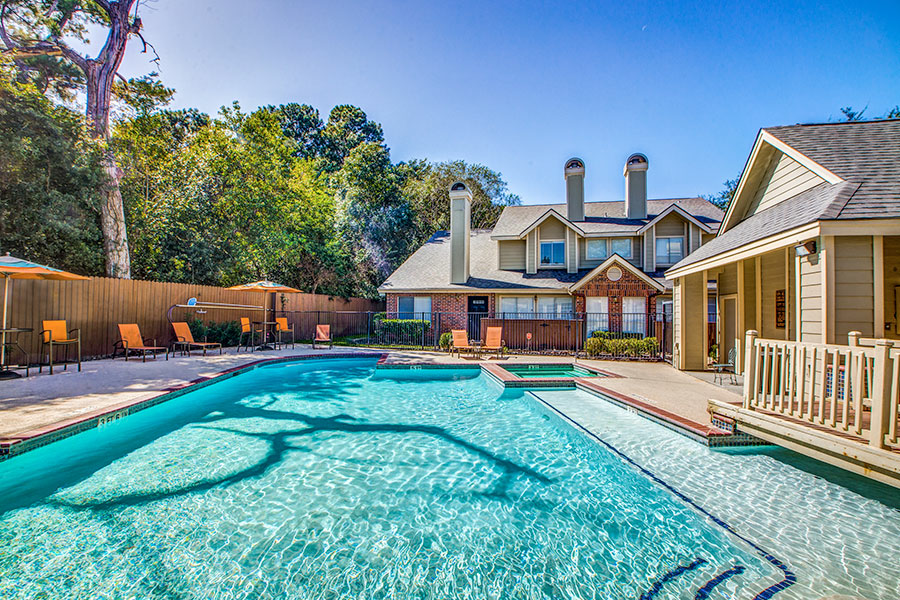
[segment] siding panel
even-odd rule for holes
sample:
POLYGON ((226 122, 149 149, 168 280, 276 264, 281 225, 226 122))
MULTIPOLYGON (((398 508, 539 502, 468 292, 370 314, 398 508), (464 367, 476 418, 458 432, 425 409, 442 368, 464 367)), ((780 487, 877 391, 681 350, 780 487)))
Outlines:
POLYGON ((848 333, 855 330, 861 331, 864 336, 874 336, 874 292, 872 240, 871 236, 841 236, 835 238, 834 262, 835 268, 834 274, 835 308, 835 341, 845 340, 848 333))
POLYGON ((779 157, 771 162, 753 200, 747 212, 747 216, 760 212, 813 187, 823 182, 823 179, 785 154, 781 153, 779 157))
POLYGON ((527 244, 525 240, 503 240, 498 242, 499 262, 500 269, 509 270, 524 270, 526 267, 526 250, 527 244))

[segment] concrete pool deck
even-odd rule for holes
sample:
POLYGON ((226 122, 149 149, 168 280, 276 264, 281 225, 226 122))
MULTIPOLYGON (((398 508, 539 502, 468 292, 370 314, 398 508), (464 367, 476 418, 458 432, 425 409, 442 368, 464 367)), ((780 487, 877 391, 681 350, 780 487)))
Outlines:
MULTIPOLYGON (((354 353, 385 357, 385 363, 392 365, 473 365, 483 362, 467 358, 452 357, 445 353, 421 351, 400 351, 365 348, 337 347, 332 350, 313 349, 306 345, 275 351, 238 353, 229 348, 221 355, 213 353, 205 357, 197 353, 189 357, 171 356, 168 361, 161 358, 143 363, 139 360, 98 360, 84 362, 80 374, 73 364, 65 371, 59 369, 53 375, 32 373, 31 377, 0 381, 0 453, 19 441, 30 439, 145 402, 164 394, 259 361, 289 357, 354 353)), ((596 383, 605 390, 634 399, 637 404, 656 408, 703 427, 712 426, 706 409, 708 399, 713 398, 726 402, 740 403, 740 396, 732 391, 678 371, 664 363, 579 360, 578 362, 620 376, 603 378, 596 383)), ((571 363, 572 357, 527 355, 483 361, 498 364, 571 363)))

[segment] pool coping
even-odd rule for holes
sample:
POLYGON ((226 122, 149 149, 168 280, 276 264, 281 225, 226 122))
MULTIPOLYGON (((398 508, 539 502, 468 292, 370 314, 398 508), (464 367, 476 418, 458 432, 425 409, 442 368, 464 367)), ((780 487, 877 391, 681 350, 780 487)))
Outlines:
POLYGON ((0 438, 0 462, 23 453, 100 426, 166 401, 179 397, 186 393, 266 365, 307 360, 345 359, 354 358, 378 358, 378 363, 384 361, 387 355, 383 352, 353 352, 307 354, 265 358, 229 368, 203 377, 157 390, 150 391, 136 397, 52 423, 0 438))
MULTIPOLYGON (((546 388, 550 387, 557 388, 576 388, 577 377, 534 377, 524 378, 509 371, 502 365, 495 363, 486 363, 481 365, 482 370, 491 376, 506 388, 546 388)), ((528 367, 532 366, 543 367, 576 367, 606 378, 624 378, 621 375, 595 367, 583 364, 575 362, 539 363, 516 363, 516 367, 528 367)))

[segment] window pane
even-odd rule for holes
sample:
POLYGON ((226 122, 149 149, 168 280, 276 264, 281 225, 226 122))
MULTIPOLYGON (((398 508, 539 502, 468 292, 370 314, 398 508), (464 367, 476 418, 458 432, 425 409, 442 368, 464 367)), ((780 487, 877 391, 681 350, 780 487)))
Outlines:
POLYGON ((632 242, 630 238, 624 239, 615 239, 611 240, 611 252, 619 255, 624 258, 630 258, 631 254, 632 242))
POLYGON ((671 238, 669 245, 669 256, 672 263, 680 261, 683 256, 683 238, 671 238))
POLYGON ((540 261, 542 265, 548 265, 552 263, 552 243, 540 243, 540 261))
POLYGON ((597 260, 601 260, 608 257, 607 250, 607 240, 603 239, 598 239, 594 240, 587 240, 586 255, 586 259, 597 260))
POLYGON ((431 302, 432 300, 430 296, 416 296, 414 299, 414 311, 416 314, 415 318, 420 319, 430 320, 431 306, 431 302))
POLYGON ((398 318, 403 319, 408 319, 412 318, 412 314, 414 311, 414 297, 410 296, 403 296, 398 299, 398 318))
POLYGON ((501 313, 508 314, 517 313, 517 298, 503 297, 501 298, 500 307, 501 313))
POLYGON ((565 246, 564 242, 557 242, 553 244, 553 260, 554 264, 565 264, 565 246))

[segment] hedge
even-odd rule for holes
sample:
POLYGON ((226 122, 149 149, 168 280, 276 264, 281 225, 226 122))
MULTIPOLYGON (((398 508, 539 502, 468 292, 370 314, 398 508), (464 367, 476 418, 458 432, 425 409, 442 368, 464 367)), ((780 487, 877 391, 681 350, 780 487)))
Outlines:
POLYGON ((196 341, 206 341, 212 343, 220 343, 223 347, 238 346, 240 338, 240 326, 237 321, 215 322, 205 323, 198 319, 194 319, 187 322, 193 336, 196 341))
POLYGON ((659 348, 659 343, 656 337, 649 337, 641 339, 631 337, 611 339, 607 336, 593 336, 585 341, 584 350, 590 356, 608 355, 637 357, 652 356, 657 355, 659 348))

